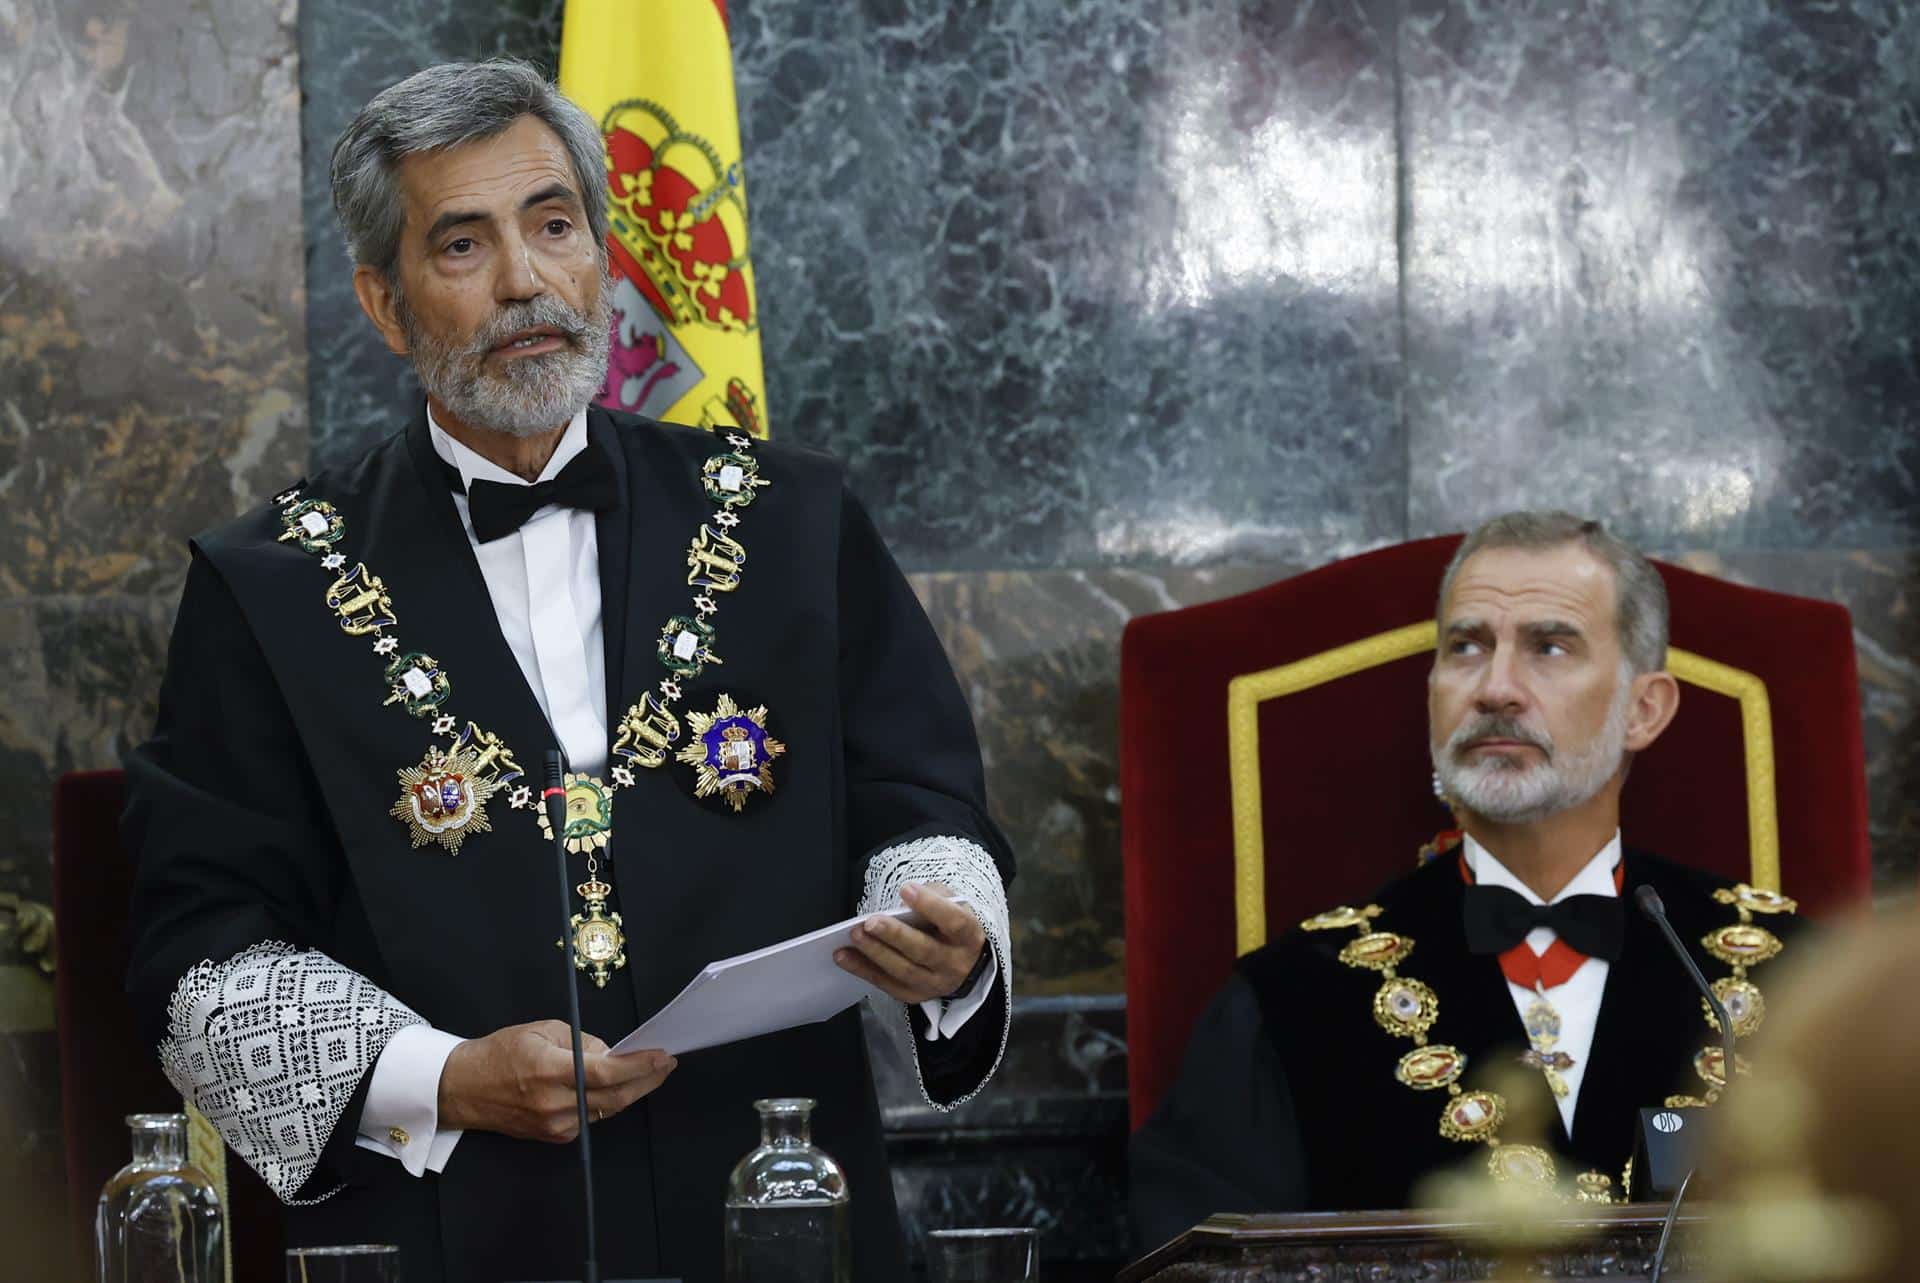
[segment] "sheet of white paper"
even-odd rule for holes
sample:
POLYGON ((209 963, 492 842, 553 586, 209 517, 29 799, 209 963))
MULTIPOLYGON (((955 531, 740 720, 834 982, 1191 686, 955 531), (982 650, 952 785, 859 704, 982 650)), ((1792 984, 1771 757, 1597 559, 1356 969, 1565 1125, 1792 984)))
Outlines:
MULTIPOLYGON (((674 1056, 829 1019, 877 990, 835 965, 834 951, 851 945, 851 929, 874 915, 863 915, 756 951, 708 964, 672 1001, 611 1049, 614 1054, 660 1049, 674 1056)), ((883 914, 919 926, 925 921, 910 909, 897 907, 883 914)))

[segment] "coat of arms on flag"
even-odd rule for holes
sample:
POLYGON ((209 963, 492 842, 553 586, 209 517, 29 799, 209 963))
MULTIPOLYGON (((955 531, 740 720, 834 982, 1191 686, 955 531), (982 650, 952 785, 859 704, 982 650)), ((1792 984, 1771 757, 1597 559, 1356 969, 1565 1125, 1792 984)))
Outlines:
POLYGON ((739 427, 764 438, 768 432, 745 191, 724 0, 566 0, 559 79, 562 90, 600 123, 606 146, 610 255, 614 276, 614 330, 608 374, 598 403, 653 418, 716 428, 739 427))

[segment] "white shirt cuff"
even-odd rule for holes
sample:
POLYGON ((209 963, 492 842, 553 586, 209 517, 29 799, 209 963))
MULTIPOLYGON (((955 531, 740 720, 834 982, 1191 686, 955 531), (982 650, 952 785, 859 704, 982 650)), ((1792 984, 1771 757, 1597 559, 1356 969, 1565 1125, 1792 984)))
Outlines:
POLYGON ((355 1144, 396 1159, 416 1178, 428 1171, 441 1172, 463 1133, 458 1129, 440 1130, 437 1125, 438 1084, 447 1058, 463 1039, 420 1023, 401 1030, 389 1040, 374 1066, 355 1144))
POLYGON ((968 993, 956 999, 934 999, 919 1004, 928 1024, 924 1037, 925 1041, 931 1042, 954 1037, 985 1003, 997 978, 999 960, 988 945, 986 965, 977 981, 968 993))

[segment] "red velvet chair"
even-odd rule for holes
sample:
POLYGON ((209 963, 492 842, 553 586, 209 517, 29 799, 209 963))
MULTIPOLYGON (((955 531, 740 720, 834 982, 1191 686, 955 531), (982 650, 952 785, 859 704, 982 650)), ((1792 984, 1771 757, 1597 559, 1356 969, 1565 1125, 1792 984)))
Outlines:
MULTIPOLYGON (((1451 821, 1432 795, 1424 700, 1438 584, 1459 535, 1382 548, 1227 600, 1134 619, 1125 630, 1121 658, 1121 766, 1131 1114, 1137 1128, 1170 1086, 1195 1018, 1241 954, 1314 912, 1358 898, 1414 863, 1420 846, 1451 821)), ((1680 711, 1663 737, 1637 760, 1623 799, 1623 831, 1630 844, 1758 885, 1778 885, 1815 915, 1863 898, 1870 872, 1859 698, 1849 613, 1838 605, 1752 589, 1660 564, 1672 605, 1672 669, 1683 685, 1680 711)))
MULTIPOLYGON (((124 992, 133 865, 120 842, 118 827, 124 804, 124 775, 119 769, 68 773, 57 780, 54 799, 53 903, 56 925, 56 994, 61 1064, 63 1127, 71 1213, 81 1242, 80 1261, 93 1262, 93 1214, 102 1185, 129 1160, 130 1140, 124 1117, 135 1112, 180 1112, 182 1100, 161 1074, 155 1049, 138 1038, 124 992)), ((235 1280, 274 1280, 283 1276, 280 1203, 243 1162, 209 1160, 214 1138, 204 1122, 196 1119, 195 1162, 222 1184, 235 1280)))

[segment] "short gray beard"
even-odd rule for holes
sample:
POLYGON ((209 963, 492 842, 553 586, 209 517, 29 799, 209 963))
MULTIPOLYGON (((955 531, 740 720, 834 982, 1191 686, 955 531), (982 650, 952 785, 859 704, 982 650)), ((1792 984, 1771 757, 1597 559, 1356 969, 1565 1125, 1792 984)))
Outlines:
POLYGON ((1632 700, 1631 670, 1624 670, 1602 729, 1584 751, 1558 761, 1550 736, 1512 719, 1480 716, 1462 724, 1443 746, 1431 751, 1434 768, 1448 799, 1472 813, 1501 823, 1529 823, 1581 806, 1599 794, 1619 771, 1626 757, 1625 740, 1628 714, 1632 700), (1491 737, 1510 738, 1532 744, 1545 754, 1545 762, 1519 766, 1501 755, 1488 755, 1473 764, 1462 760, 1462 752, 1470 741, 1491 737))
POLYGON ((444 342, 422 331, 402 295, 396 296, 396 306, 417 375, 429 396, 465 424, 518 437, 540 436, 568 423, 599 394, 606 376, 611 336, 612 296, 610 272, 605 274, 592 312, 583 314, 552 294, 503 306, 465 343, 444 342), (520 357, 497 367, 488 363, 488 354, 513 333, 539 325, 559 330, 569 342, 561 350, 535 357, 520 357))

